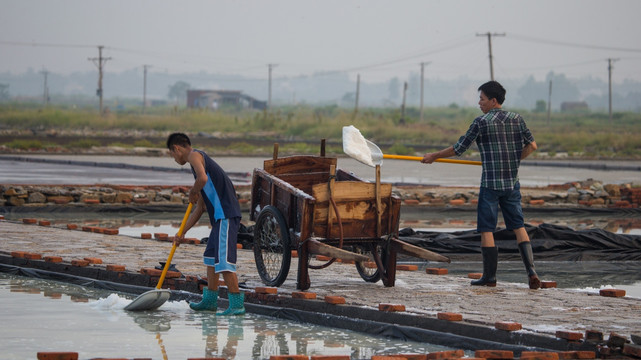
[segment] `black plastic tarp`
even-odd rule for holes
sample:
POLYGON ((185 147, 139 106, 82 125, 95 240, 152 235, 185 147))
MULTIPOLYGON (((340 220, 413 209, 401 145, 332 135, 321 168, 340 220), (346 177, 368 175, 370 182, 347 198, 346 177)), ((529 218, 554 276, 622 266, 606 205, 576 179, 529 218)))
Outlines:
MULTIPOLYGON (((616 260, 620 261, 635 260, 641 260, 641 236, 635 235, 618 234, 599 229, 577 230, 567 227, 548 224, 542 224, 538 226, 526 225, 526 229, 530 237, 534 253, 536 258, 543 256, 548 260, 616 260)), ((399 234, 402 241, 448 256, 455 255, 463 256, 467 255, 480 256, 480 233, 473 230, 454 232, 439 232, 417 231, 410 228, 404 228, 399 234)), ((495 242, 502 257, 511 254, 518 256, 518 249, 513 231, 504 229, 494 232, 495 242)))

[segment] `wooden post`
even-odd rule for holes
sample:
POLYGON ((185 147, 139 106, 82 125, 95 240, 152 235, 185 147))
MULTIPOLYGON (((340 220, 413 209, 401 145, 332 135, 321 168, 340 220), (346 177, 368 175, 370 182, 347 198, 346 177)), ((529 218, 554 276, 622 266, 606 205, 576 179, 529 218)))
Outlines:
POLYGON ((325 151, 326 139, 321 139, 321 144, 320 155, 321 157, 325 157, 326 152, 325 151))
POLYGON ((381 226, 381 220, 382 210, 381 197, 380 168, 380 164, 376 164, 376 180, 375 189, 376 203, 377 221, 376 226, 376 231, 377 237, 381 237, 382 233, 381 226))
POLYGON ((276 160, 278 157, 279 145, 278 143, 274 143, 273 156, 273 160, 276 160))
POLYGON ((331 202, 335 179, 336 166, 331 164, 330 169, 330 178, 328 183, 329 189, 328 209, 327 222, 327 226, 326 237, 327 239, 331 238, 331 233, 333 218, 332 220, 332 215, 333 207, 331 202))

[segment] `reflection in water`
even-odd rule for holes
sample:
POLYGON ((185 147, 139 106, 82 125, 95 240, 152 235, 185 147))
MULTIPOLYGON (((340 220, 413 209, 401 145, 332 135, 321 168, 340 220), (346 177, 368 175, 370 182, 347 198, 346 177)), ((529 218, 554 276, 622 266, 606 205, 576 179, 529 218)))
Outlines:
POLYGON ((314 355, 347 355, 357 359, 388 353, 423 353, 446 350, 450 348, 430 344, 376 337, 349 331, 250 314, 240 317, 217 317, 212 313, 191 311, 186 302, 167 302, 157 311, 127 312, 122 309, 132 300, 106 291, 62 283, 0 273, 0 318, 12 327, 0 327, 0 338, 3 338, 3 356, 10 358, 32 358, 34 353, 40 351, 60 351, 62 345, 66 351, 78 352, 80 358, 112 357, 146 357, 168 359, 204 356, 232 359, 268 359, 273 355, 303 354, 314 355))

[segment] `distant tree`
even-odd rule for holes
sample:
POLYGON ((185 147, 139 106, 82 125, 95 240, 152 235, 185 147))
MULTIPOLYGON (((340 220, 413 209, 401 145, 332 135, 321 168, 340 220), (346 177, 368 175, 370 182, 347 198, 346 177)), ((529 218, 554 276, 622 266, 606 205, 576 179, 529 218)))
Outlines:
POLYGON ((398 100, 400 97, 401 84, 399 79, 397 78, 399 77, 393 77, 389 82, 388 91, 389 89, 389 99, 393 101, 398 100))
POLYGON ((537 113, 542 113, 547 111, 547 106, 546 101, 542 100, 537 100, 535 107, 533 111, 537 113))
POLYGON ((10 99, 9 90, 9 85, 7 84, 0 84, 0 101, 7 101, 10 99))
POLYGON ((187 83, 183 81, 177 81, 174 85, 170 86, 168 94, 168 97, 175 100, 177 104, 181 101, 186 102, 186 96, 187 96, 186 92, 191 88, 190 84, 187 83))

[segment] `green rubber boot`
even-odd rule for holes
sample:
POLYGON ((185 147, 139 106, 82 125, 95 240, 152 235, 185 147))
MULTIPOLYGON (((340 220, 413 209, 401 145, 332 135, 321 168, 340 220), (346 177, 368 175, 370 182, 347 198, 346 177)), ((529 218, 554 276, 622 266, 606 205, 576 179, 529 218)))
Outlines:
POLYGON ((193 303, 193 302, 189 304, 190 308, 196 311, 217 311, 218 294, 218 290, 214 291, 207 288, 204 288, 203 292, 203 296, 201 302, 197 303, 193 303))
POLYGON ((238 293, 229 293, 228 295, 229 303, 229 307, 225 311, 215 314, 220 316, 237 315, 241 315, 245 314, 244 299, 244 295, 243 291, 238 293))

